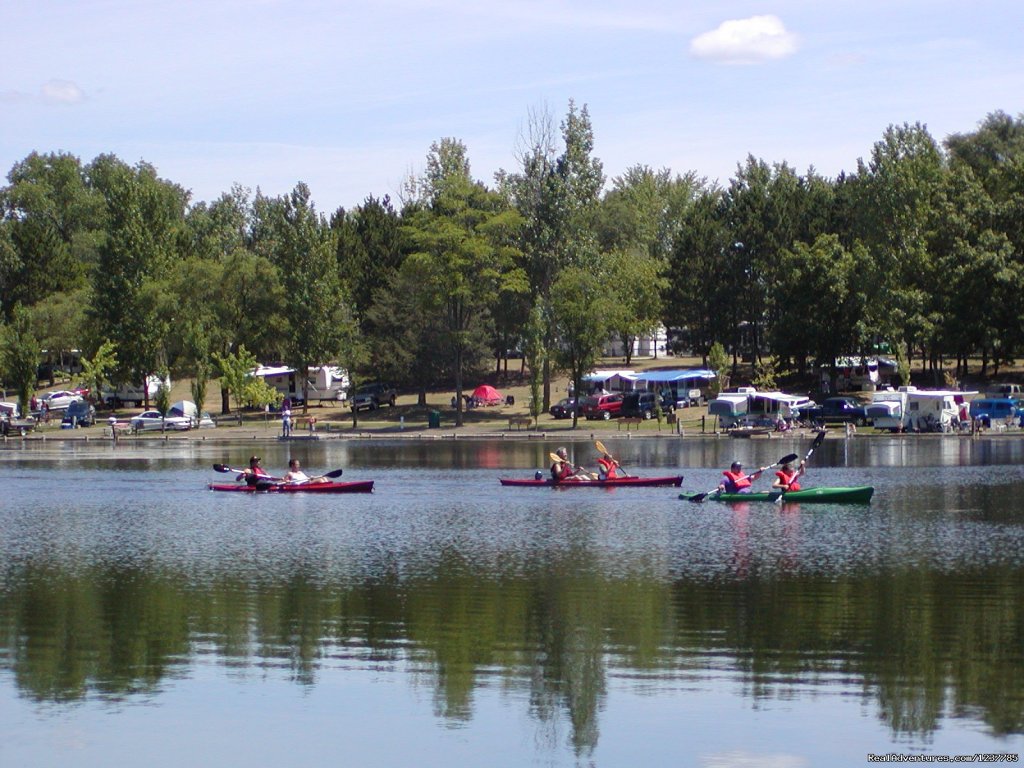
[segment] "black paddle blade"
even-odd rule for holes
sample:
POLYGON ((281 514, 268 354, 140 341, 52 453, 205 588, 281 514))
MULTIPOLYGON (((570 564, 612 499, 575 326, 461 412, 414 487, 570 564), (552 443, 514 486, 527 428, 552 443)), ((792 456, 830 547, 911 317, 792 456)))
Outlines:
POLYGON ((214 471, 223 473, 228 472, 234 471, 229 467, 225 465, 221 464, 214 464, 213 467, 214 471))
POLYGON ((816 448, 820 446, 825 438, 826 432, 821 430, 817 435, 812 444, 812 448, 816 448))
POLYGON ((798 454, 792 453, 794 454, 789 454, 781 458, 776 464, 784 464, 789 463, 795 461, 799 458, 798 454))
POLYGON ((342 476, 344 470, 341 468, 330 471, 324 474, 323 477, 332 478, 337 478, 342 476))

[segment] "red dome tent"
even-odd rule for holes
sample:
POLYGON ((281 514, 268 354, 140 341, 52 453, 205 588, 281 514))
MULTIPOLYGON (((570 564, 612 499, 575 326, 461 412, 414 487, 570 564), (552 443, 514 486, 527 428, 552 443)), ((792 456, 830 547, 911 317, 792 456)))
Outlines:
POLYGON ((492 385, 480 385, 473 391, 472 396, 477 404, 486 406, 495 405, 499 405, 503 400, 503 396, 492 385))

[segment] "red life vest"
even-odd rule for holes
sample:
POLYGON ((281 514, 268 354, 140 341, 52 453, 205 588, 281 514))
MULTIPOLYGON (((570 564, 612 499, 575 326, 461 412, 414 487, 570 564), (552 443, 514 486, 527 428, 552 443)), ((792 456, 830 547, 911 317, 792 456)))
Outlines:
POLYGON ((799 475, 799 472, 795 470, 788 474, 783 470, 780 470, 775 473, 781 482, 783 490, 788 491, 797 491, 801 489, 801 487, 797 479, 799 475))
POLYGON ((751 481, 749 477, 745 475, 742 471, 738 472, 727 471, 722 472, 726 479, 725 484, 727 492, 737 492, 743 488, 751 487, 751 481))
POLYGON ((570 464, 566 461, 552 463, 551 476, 557 482, 572 476, 573 470, 570 464))
POLYGON ((602 456, 597 461, 601 468, 600 472, 604 479, 616 478, 615 462, 602 456))

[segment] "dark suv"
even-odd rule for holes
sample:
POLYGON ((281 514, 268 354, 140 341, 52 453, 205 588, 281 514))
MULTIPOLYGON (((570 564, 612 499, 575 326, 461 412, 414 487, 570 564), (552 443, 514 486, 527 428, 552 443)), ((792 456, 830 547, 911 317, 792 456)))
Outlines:
POLYGON ((356 389, 350 404, 351 409, 355 412, 362 410, 374 410, 386 404, 394 407, 397 396, 396 390, 388 385, 380 383, 362 385, 356 389))
MULTIPOLYGON (((620 414, 624 417, 638 417, 646 420, 654 417, 658 406, 659 396, 653 392, 634 392, 626 394, 622 402, 620 414)), ((665 409, 664 403, 661 409, 665 409)))

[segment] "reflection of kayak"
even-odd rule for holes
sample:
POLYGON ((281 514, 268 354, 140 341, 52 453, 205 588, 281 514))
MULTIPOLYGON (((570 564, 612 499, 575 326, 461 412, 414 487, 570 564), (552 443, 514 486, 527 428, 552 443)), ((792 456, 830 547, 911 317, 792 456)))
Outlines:
POLYGON ((503 478, 499 480, 502 486, 534 487, 564 487, 568 488, 583 487, 601 487, 605 488, 622 487, 681 486, 683 476, 648 477, 620 477, 603 480, 589 479, 567 479, 556 483, 551 478, 533 479, 513 479, 503 478))
MULTIPOLYGON (((858 487, 820 487, 782 493, 782 502, 819 503, 870 503, 874 489, 871 485, 858 487)), ((706 501, 737 502, 768 501, 774 502, 779 500, 779 492, 757 492, 744 494, 736 493, 711 493, 706 496, 706 501)), ((694 493, 682 493, 678 498, 689 501, 700 494, 694 493)))
POLYGON ((208 486, 210 490, 217 491, 244 492, 293 493, 367 493, 373 490, 374 481, 334 482, 299 484, 285 484, 269 483, 252 486, 242 483, 212 483, 208 486))

